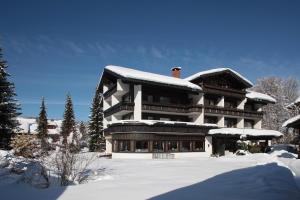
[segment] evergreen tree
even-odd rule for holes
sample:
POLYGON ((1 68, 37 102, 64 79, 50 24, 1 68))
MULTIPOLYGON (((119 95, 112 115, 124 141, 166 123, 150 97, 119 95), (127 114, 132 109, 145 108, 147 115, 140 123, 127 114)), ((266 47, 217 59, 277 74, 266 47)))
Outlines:
POLYGON ((61 134, 63 138, 63 145, 66 146, 68 145, 68 138, 72 132, 73 137, 72 139, 72 143, 73 143, 77 136, 76 129, 75 117, 74 113, 72 100, 70 95, 68 93, 65 106, 64 116, 61 129, 61 134))
POLYGON ((96 90, 91 109, 91 113, 90 117, 89 128, 90 139, 89 146, 90 151, 94 151, 98 149, 99 149, 101 143, 104 143, 103 130, 103 116, 102 99, 102 95, 99 90, 96 90))
POLYGON ((81 135, 81 145, 86 146, 87 144, 88 137, 87 133, 86 126, 82 120, 79 125, 79 131, 81 135))
POLYGON ((41 148, 43 153, 47 153, 49 147, 48 142, 48 131, 47 126, 48 124, 47 119, 46 106, 45 108, 44 97, 42 100, 42 104, 41 104, 39 116, 38 121, 38 125, 37 129, 38 135, 37 135, 40 140, 41 144, 41 148))
POLYGON ((16 94, 14 84, 7 79, 10 75, 10 74, 6 72, 7 67, 6 61, 3 60, 2 55, 2 50, 0 47, 0 148, 8 149, 10 140, 13 133, 18 127, 18 123, 16 119, 16 117, 20 115, 19 111, 20 109, 19 105, 15 99, 16 94))

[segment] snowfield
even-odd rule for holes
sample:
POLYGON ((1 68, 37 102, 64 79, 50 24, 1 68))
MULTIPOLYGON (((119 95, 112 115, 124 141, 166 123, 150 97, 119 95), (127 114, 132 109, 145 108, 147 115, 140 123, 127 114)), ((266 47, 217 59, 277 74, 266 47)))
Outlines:
POLYGON ((224 157, 214 158, 182 159, 160 160, 152 160, 112 159, 98 158, 93 162, 88 171, 90 175, 86 184, 67 186, 69 187, 52 186, 47 189, 36 189, 24 183, 14 183, 0 184, 0 189, 1 199, 5 200, 20 199, 31 199, 29 200, 42 199, 86 200, 95 199, 149 199, 160 200, 165 199, 169 200, 180 199, 210 199, 214 200, 218 199, 227 200, 255 199, 270 200, 286 200, 300 199, 300 161, 294 158, 296 155, 283 151, 276 151, 270 154, 252 154, 245 156, 237 156, 233 155, 224 157))

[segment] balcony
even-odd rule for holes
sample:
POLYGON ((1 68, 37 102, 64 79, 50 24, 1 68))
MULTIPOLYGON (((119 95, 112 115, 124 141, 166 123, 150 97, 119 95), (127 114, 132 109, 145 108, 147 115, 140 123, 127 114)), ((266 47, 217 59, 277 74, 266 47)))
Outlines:
POLYGON ((112 85, 103 95, 105 99, 109 97, 114 94, 114 95, 118 96, 122 96, 127 93, 129 92, 129 85, 124 83, 119 79, 118 78, 117 82, 112 85))
POLYGON ((157 103, 143 102, 142 107, 142 111, 154 111, 170 113, 182 113, 186 114, 187 113, 198 112, 202 112, 202 105, 196 105, 188 104, 190 105, 175 104, 157 103))
MULTIPOLYGON (((121 102, 111 107, 104 111, 104 117, 107 117, 112 115, 118 112, 125 111, 126 113, 130 112, 134 110, 134 103, 132 102, 121 102)), ((121 114, 126 114, 124 113, 123 113, 121 114)))
POLYGON ((211 114, 224 115, 236 116, 247 117, 258 118, 262 118, 263 116, 263 112, 257 111, 250 111, 233 108, 226 108, 214 106, 205 106, 204 109, 205 113, 211 114))
POLYGON ((107 90, 103 95, 105 99, 109 97, 117 91, 117 84, 115 84, 107 90))

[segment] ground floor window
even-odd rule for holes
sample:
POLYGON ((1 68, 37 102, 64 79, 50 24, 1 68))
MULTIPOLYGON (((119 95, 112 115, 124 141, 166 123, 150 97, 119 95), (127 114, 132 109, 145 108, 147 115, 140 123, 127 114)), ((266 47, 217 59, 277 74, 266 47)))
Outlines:
POLYGON ((168 141, 166 144, 166 150, 170 152, 178 152, 179 148, 178 147, 178 142, 176 141, 168 141))
POLYGON ((205 149, 204 150, 205 145, 204 141, 195 141, 194 144, 194 151, 204 151, 205 149))
POLYGON ((148 142, 149 141, 136 141, 135 144, 135 152, 149 152, 148 145, 149 147, 148 142))
POLYGON ((113 140, 112 145, 113 152, 132 152, 141 153, 152 152, 156 153, 171 152, 204 152, 205 150, 205 138, 198 137, 197 140, 184 140, 186 138, 183 138, 183 140, 171 140, 113 140))
POLYGON ((166 142, 162 141, 153 141, 153 152, 164 152, 165 150, 164 143, 166 142))
POLYGON ((128 140, 122 140, 118 141, 118 151, 121 152, 129 152, 130 150, 130 141, 128 140))
POLYGON ((181 144, 181 151, 183 152, 187 152, 192 151, 192 141, 182 141, 181 144))

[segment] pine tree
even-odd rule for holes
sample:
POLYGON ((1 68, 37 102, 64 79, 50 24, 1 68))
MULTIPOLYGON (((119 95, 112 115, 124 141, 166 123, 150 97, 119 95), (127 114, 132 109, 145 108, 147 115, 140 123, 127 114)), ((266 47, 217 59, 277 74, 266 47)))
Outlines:
POLYGON ((63 145, 66 146, 68 145, 68 137, 69 137, 71 133, 73 137, 72 140, 72 142, 73 144, 76 139, 77 135, 76 130, 75 116, 74 113, 72 100, 70 95, 68 93, 65 106, 64 117, 62 124, 61 130, 61 134, 63 138, 63 145))
POLYGON ((15 99, 16 94, 14 84, 7 79, 10 75, 10 74, 6 72, 7 67, 6 61, 3 60, 2 55, 2 50, 0 47, 0 148, 8 149, 9 147, 9 143, 12 135, 15 130, 17 130, 19 124, 18 123, 16 119, 16 117, 20 115, 19 111, 20 109, 19 105, 15 99))
POLYGON ((82 120, 79 125, 79 131, 81 135, 81 145, 86 147, 87 145, 88 137, 87 133, 86 126, 82 120))
POLYGON ((89 147, 90 151, 94 151, 98 149, 99 149, 100 144, 104 142, 103 131, 103 115, 102 100, 102 96, 99 90, 96 90, 91 109, 91 113, 90 117, 89 128, 90 140, 89 147))
POLYGON ((44 98, 42 98, 42 103, 40 109, 40 111, 38 121, 38 125, 37 129, 38 135, 37 135, 40 140, 41 144, 41 147, 43 154, 46 153, 47 153, 49 147, 48 142, 48 131, 47 126, 48 124, 47 119, 46 106, 45 108, 44 98))

